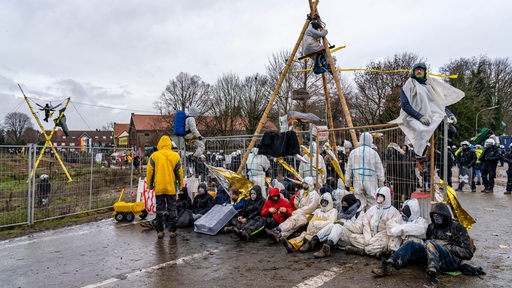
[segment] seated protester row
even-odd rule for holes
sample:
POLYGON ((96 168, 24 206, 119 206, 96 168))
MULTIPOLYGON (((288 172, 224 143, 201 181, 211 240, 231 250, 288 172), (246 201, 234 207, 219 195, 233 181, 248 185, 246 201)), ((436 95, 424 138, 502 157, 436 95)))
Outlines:
POLYGON ((353 246, 346 246, 346 252, 350 254, 358 254, 362 255, 367 254, 379 258, 389 252, 390 237, 387 233, 387 225, 389 221, 399 221, 401 218, 401 214, 396 208, 391 205, 391 196, 390 189, 384 186, 377 189, 376 194, 376 204, 370 207, 366 212, 363 218, 363 234, 352 234, 350 237, 350 241, 353 246))
POLYGON ((255 185, 250 191, 250 198, 246 200, 242 209, 238 213, 238 217, 230 219, 231 226, 224 227, 224 232, 233 232, 237 234, 241 239, 247 241, 253 235, 262 230, 265 226, 265 219, 260 216, 261 211, 264 204, 265 200, 262 195, 262 190, 259 185, 255 185))
POLYGON ((292 207, 289 201, 280 194, 279 188, 269 188, 269 198, 265 202, 263 207, 261 211, 261 215, 265 220, 265 229, 273 229, 279 226, 279 224, 283 223, 286 219, 292 215, 292 207))
POLYGON ((474 250, 471 245, 470 239, 466 229, 460 224, 452 219, 449 207, 443 203, 436 203, 429 214, 432 222, 428 227, 426 233, 426 241, 407 241, 395 252, 386 260, 381 263, 381 267, 371 270, 377 276, 385 276, 390 275, 393 269, 399 269, 404 267, 410 262, 415 261, 426 266, 427 280, 427 284, 434 288, 438 283, 437 277, 439 272, 451 272, 461 270, 461 264, 462 260, 470 260, 473 256, 474 250))
POLYGON ((208 212, 215 204, 215 200, 207 191, 207 187, 205 183, 200 183, 198 186, 198 193, 194 198, 192 205, 193 218, 196 220, 198 219, 208 212))
POLYGON ((389 247, 391 251, 397 251, 404 241, 422 241, 426 236, 426 232, 428 225, 428 221, 420 216, 420 207, 417 199, 409 199, 404 202, 401 211, 402 218, 397 220, 392 220, 387 223, 387 234, 391 237, 389 247))
POLYGON ((301 247, 302 243, 307 242, 305 245, 309 245, 309 241, 323 228, 328 225, 332 224, 336 221, 338 212, 333 206, 333 202, 331 194, 328 192, 321 194, 319 205, 320 207, 315 210, 311 219, 308 224, 306 231, 301 233, 299 236, 289 241, 284 237, 280 237, 281 244, 285 247, 288 252, 292 252, 301 247))
POLYGON ((292 215, 277 227, 271 230, 267 229, 265 231, 271 236, 275 238, 275 242, 282 242, 280 238, 286 238, 298 229, 308 223, 317 207, 321 196, 316 191, 314 185, 314 179, 311 177, 305 177, 302 186, 302 190, 297 193, 294 199, 294 205, 297 209, 292 212, 292 215))
POLYGON ((315 250, 320 243, 324 243, 321 249, 312 255, 316 258, 321 258, 331 256, 331 250, 334 245, 338 244, 342 246, 350 245, 350 236, 353 234, 363 234, 363 228, 362 219, 364 214, 360 200, 357 199, 354 194, 347 194, 340 200, 341 204, 337 211, 338 214, 336 223, 329 224, 323 228, 307 243, 298 250, 301 252, 306 252, 315 250))

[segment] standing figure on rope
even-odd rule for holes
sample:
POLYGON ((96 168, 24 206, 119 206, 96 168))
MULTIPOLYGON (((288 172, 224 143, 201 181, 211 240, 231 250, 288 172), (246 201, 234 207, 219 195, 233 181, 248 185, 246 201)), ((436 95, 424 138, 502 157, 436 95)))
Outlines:
POLYGON ((423 164, 426 162, 426 153, 427 143, 434 132, 446 115, 445 108, 450 105, 456 103, 464 97, 464 92, 434 77, 427 77, 427 67, 425 63, 420 62, 413 65, 411 77, 406 82, 402 88, 400 94, 400 101, 401 109, 399 117, 391 122, 400 124, 401 129, 413 145, 417 160, 423 164))

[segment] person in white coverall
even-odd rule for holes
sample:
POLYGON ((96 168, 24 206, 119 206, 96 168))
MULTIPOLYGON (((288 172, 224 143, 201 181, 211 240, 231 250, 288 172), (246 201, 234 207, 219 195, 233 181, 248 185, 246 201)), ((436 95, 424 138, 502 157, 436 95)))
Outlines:
POLYGON ((199 112, 197 108, 191 107, 188 112, 185 122, 185 129, 186 133, 184 137, 187 143, 192 145, 195 150, 192 157, 196 160, 200 160, 201 155, 203 155, 205 149, 205 145, 203 141, 203 138, 197 128, 196 122, 194 117, 198 116, 199 112))
MULTIPOLYGON (((304 161, 301 161, 299 167, 299 173, 303 178, 310 176, 314 178, 316 177, 319 169, 320 169, 324 172, 319 174, 319 183, 324 184, 326 180, 326 171, 327 173, 325 162, 323 158, 324 157, 317 157, 316 144, 311 145, 313 148, 309 156, 305 153, 302 157, 304 161), (313 166, 317 167, 318 169, 315 169, 313 166), (317 164, 317 158, 318 158, 318 167, 317 164)), ((301 149, 305 149, 302 146, 301 149)))
POLYGON ((271 230, 265 231, 269 234, 278 242, 282 242, 281 238, 286 238, 299 228, 307 224, 311 218, 313 213, 318 207, 320 199, 320 195, 315 189, 315 183, 313 177, 307 177, 303 179, 302 190, 298 191, 294 200, 294 204, 297 209, 292 212, 292 215, 277 227, 271 230))
POLYGON ((336 223, 330 224, 321 229, 307 244, 302 246, 299 250, 301 252, 313 251, 319 243, 324 243, 321 249, 312 255, 316 258, 321 258, 331 256, 331 250, 337 243, 343 246, 350 245, 350 241, 349 236, 353 234, 363 234, 363 227, 362 220, 364 213, 361 209, 361 202, 352 193, 344 196, 341 200, 336 223))
POLYGON ((249 155, 246 163, 248 179, 255 185, 259 185, 262 189, 262 194, 263 198, 267 199, 267 194, 266 183, 265 178, 266 172, 270 167, 270 162, 265 155, 258 154, 258 148, 254 147, 249 155))
POLYGON ((409 199, 404 202, 401 210, 402 218, 395 221, 389 221, 386 228, 388 234, 391 238, 389 246, 390 250, 395 251, 400 247, 402 243, 410 240, 417 241, 421 241, 426 238, 426 232, 428 225, 428 221, 420 216, 420 207, 417 199, 409 199))
POLYGON ((390 251, 389 246, 391 236, 388 235, 387 230, 387 224, 392 221, 396 222, 401 220, 401 214, 396 208, 391 205, 391 195, 389 187, 379 187, 376 192, 376 204, 367 210, 363 218, 363 234, 354 234, 350 236, 350 241, 353 246, 347 246, 346 251, 347 253, 364 254, 375 256, 379 258, 390 251))
POLYGON ((359 142, 360 146, 352 150, 349 155, 346 167, 345 178, 346 183, 344 184, 348 187, 353 186, 355 195, 361 201, 364 212, 371 206, 375 204, 375 192, 377 188, 383 186, 385 178, 384 173, 384 169, 378 152, 371 148, 373 144, 373 138, 370 133, 365 132, 360 135, 359 142))
POLYGON ((338 212, 334 207, 332 197, 330 193, 325 193, 320 196, 319 206, 321 206, 315 210, 305 232, 303 232, 297 237, 289 241, 281 237, 283 246, 290 252, 294 251, 296 248, 300 247, 303 242, 307 242, 311 240, 316 234, 326 226, 331 225, 335 222, 337 218, 338 212))

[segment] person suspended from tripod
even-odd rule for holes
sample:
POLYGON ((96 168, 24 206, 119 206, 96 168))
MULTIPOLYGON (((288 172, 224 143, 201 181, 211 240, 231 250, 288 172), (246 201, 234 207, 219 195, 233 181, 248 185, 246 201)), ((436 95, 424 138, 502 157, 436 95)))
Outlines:
POLYGON ((318 16, 312 18, 308 14, 308 17, 311 21, 304 35, 302 43, 302 47, 303 55, 315 54, 310 56, 315 64, 313 70, 314 74, 319 74, 323 73, 327 71, 331 71, 330 66, 326 57, 323 44, 320 40, 328 34, 328 30, 325 27, 325 23, 320 20, 318 16))

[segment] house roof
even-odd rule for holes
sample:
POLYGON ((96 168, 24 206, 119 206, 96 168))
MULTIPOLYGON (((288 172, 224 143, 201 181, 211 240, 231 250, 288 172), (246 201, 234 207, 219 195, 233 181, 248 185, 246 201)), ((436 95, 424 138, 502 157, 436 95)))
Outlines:
POLYGON ((114 123, 114 137, 118 138, 119 137, 120 137, 123 132, 124 132, 128 133, 130 124, 128 123, 114 123))
MULTIPOLYGON (((110 141, 113 131, 83 130, 72 130, 68 131, 69 136, 66 137, 61 129, 57 129, 53 134, 52 141, 63 141, 61 140, 73 141, 80 138, 86 137, 91 139, 95 139, 102 140, 102 142, 110 141)), ((51 131, 46 131, 48 136, 51 131)))
POLYGON ((171 128, 173 121, 173 117, 166 115, 152 115, 132 114, 131 118, 133 123, 133 127, 137 130, 167 130, 171 128))

